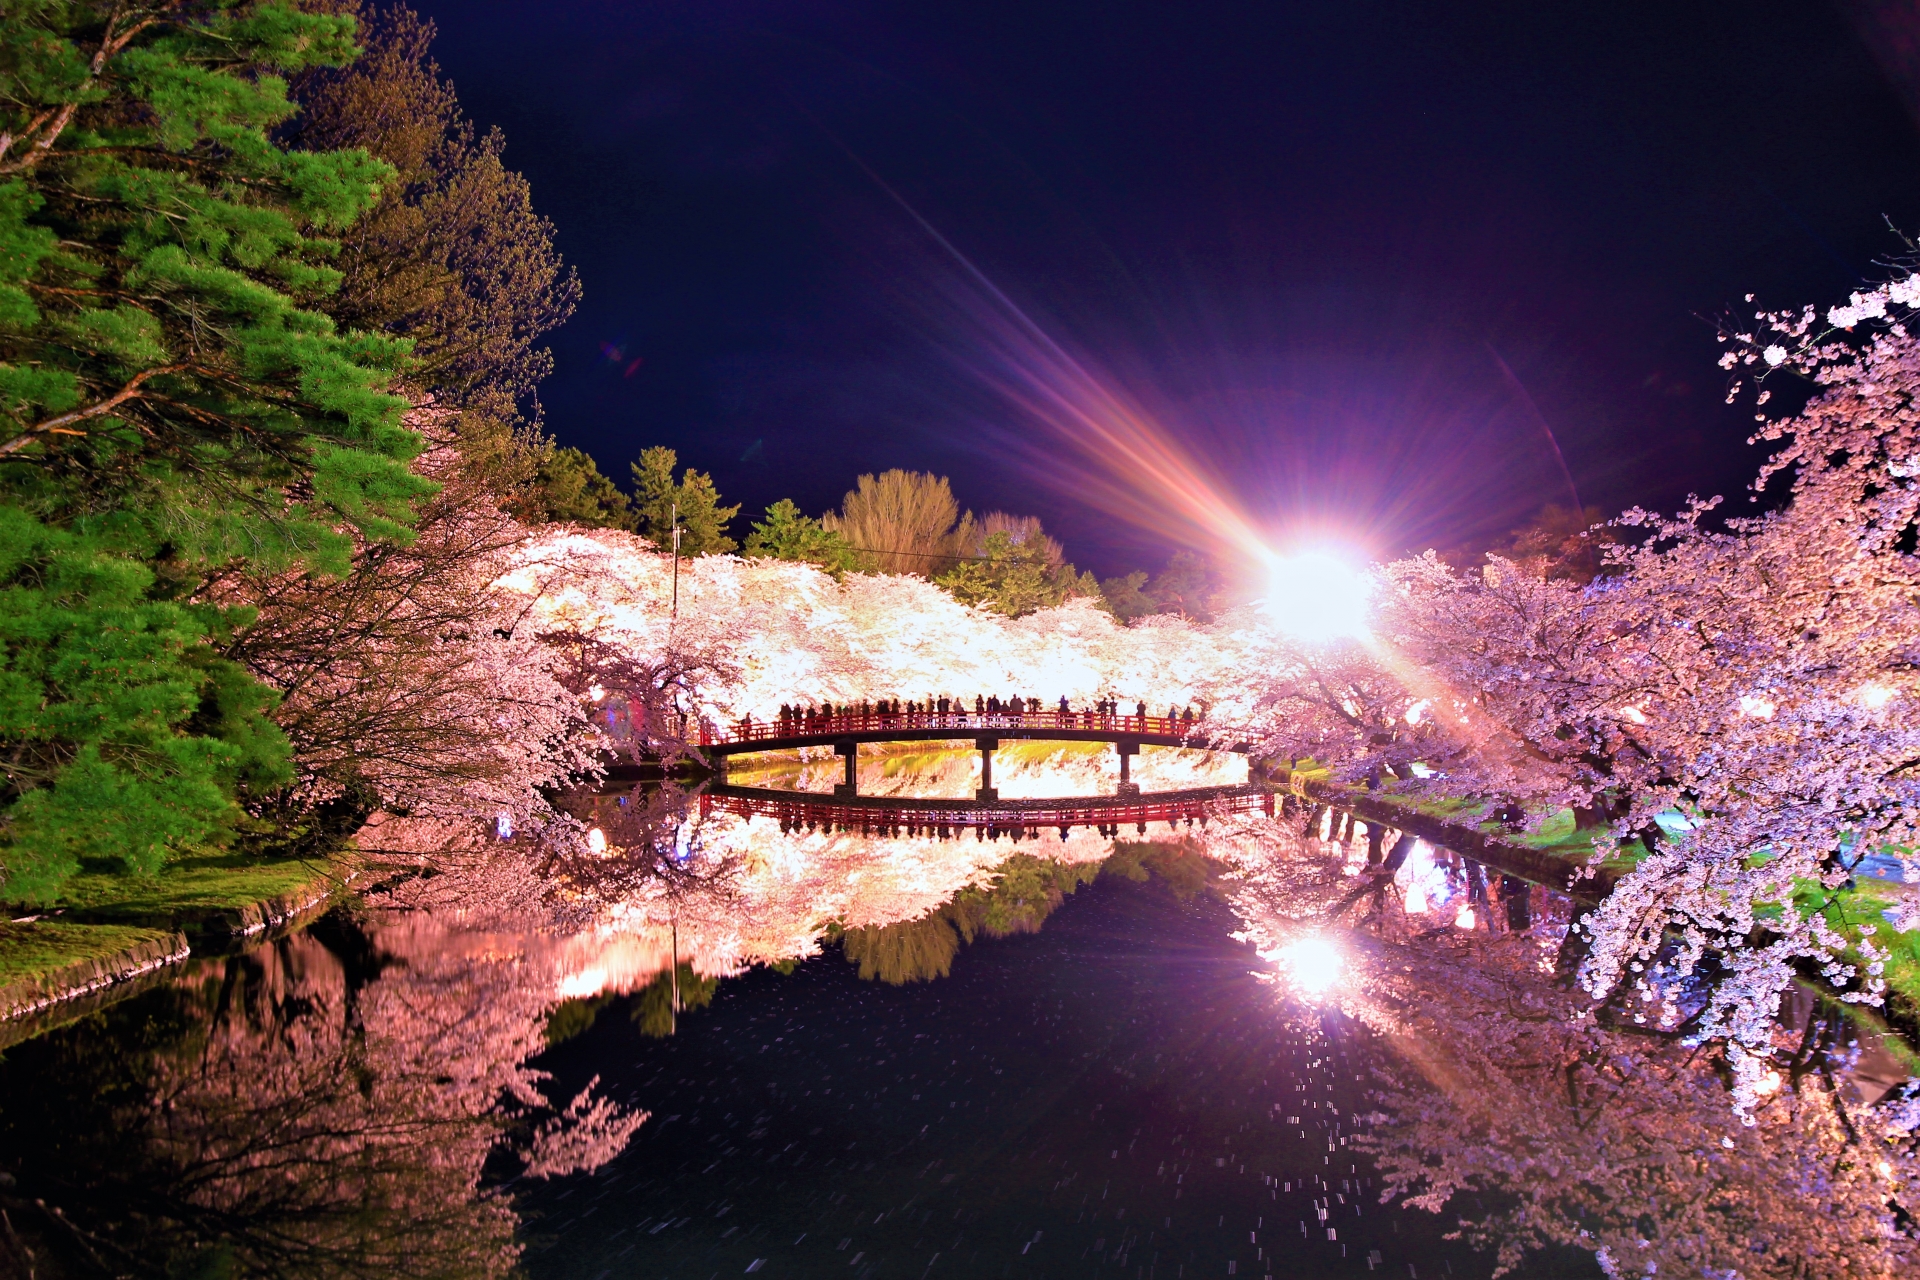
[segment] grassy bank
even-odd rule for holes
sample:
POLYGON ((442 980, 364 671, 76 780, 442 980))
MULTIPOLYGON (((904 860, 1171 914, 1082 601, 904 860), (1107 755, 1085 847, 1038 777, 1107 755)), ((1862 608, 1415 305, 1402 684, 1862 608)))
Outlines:
POLYGON ((167 923, 180 928, 202 917, 241 911, 263 901, 297 896, 323 887, 328 878, 342 878, 344 865, 330 861, 306 859, 258 861, 232 854, 209 854, 176 861, 155 879, 132 878, 112 867, 86 867, 67 884, 59 904, 43 914, 96 923, 167 923))
MULTIPOLYGON (((1312 798, 1336 808, 1351 808, 1366 821, 1368 808, 1391 826, 1397 811, 1410 830, 1432 842, 1477 857, 1485 853, 1532 857, 1547 874, 1520 873, 1541 883, 1565 884, 1575 871, 1588 865, 1594 832, 1578 830, 1570 809, 1551 815, 1531 832, 1514 832, 1487 818, 1487 806, 1475 801, 1398 795, 1391 783, 1376 792, 1329 783, 1325 771, 1303 771, 1297 775, 1312 798)), ((1869 1009, 1847 1004, 1844 1008, 1868 1032, 1893 1028, 1910 1045, 1920 1044, 1920 930, 1894 932, 1885 915, 1901 896, 1915 892, 1915 887, 1862 878, 1842 890, 1829 891, 1816 884, 1803 883, 1795 895, 1795 908, 1804 913, 1819 912, 1849 945, 1840 958, 1863 968, 1868 962, 1859 945, 1870 935, 1881 953, 1886 984, 1884 1023, 1869 1009)), ((1644 848, 1636 841, 1599 864, 1598 884, 1608 888, 1646 856, 1644 848)), ((1910 1065, 1920 1066, 1920 1059, 1909 1051, 1910 1065)))
POLYGON ((58 903, 45 907, 8 906, 0 923, 0 993, 52 993, 64 984, 79 986, 151 966, 155 949, 185 937, 198 950, 215 949, 259 932, 327 898, 347 881, 353 868, 347 862, 294 859, 259 861, 228 854, 208 854, 180 860, 153 879, 129 876, 116 867, 86 867, 67 884, 58 903))
POLYGON ((71 924, 54 920, 25 923, 0 922, 0 989, 12 988, 15 984, 35 982, 63 968, 88 961, 106 961, 141 944, 162 942, 171 936, 167 931, 132 926, 71 924))

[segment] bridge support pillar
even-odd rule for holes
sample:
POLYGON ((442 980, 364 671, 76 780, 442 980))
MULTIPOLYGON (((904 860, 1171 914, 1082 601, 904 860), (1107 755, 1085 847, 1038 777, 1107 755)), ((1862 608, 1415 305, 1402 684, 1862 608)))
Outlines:
POLYGON ((1130 759, 1140 751, 1140 744, 1136 741, 1121 740, 1114 743, 1119 756, 1120 776, 1116 794, 1122 796, 1137 796, 1141 793, 1139 785, 1130 779, 1130 759))
POLYGON ((982 737, 975 740, 976 747, 981 753, 982 768, 981 777, 981 784, 976 793, 976 800, 980 802, 998 801, 999 797, 992 778, 992 755, 999 745, 996 738, 982 737))
POLYGON ((844 741, 834 743, 834 752, 845 759, 844 782, 835 785, 834 792, 835 797, 853 797, 858 795, 857 786, 857 741, 844 741))

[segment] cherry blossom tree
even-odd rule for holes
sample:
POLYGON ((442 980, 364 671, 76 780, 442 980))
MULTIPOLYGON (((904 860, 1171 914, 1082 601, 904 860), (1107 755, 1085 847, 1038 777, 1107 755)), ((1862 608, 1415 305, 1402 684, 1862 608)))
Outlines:
POLYGON ((1459 1238, 1496 1254, 1496 1275, 1516 1269, 1535 1250, 1557 1246, 1590 1251, 1610 1277, 1682 1274, 1727 1277, 1895 1276, 1920 1262, 1913 1215, 1920 1178, 1911 1099, 1861 1106, 1847 1082, 1854 1039, 1843 1018, 1811 1017, 1801 1026, 1774 1025, 1778 1065, 1760 1078, 1747 1127, 1731 1121, 1726 1103, 1731 1057, 1634 1021, 1630 1000, 1601 1001, 1562 982, 1554 960, 1565 910, 1540 912, 1525 929, 1490 928, 1418 901, 1403 872, 1380 885, 1335 842, 1318 840, 1295 819, 1255 817, 1213 824, 1197 846, 1230 869, 1231 897, 1249 939, 1278 965, 1273 979, 1286 1005, 1342 1014, 1376 1037, 1387 1052, 1354 1145, 1376 1162, 1384 1199, 1453 1217, 1459 1238), (1355 887, 1383 894, 1382 908, 1352 916, 1355 887), (1301 969, 1295 948, 1309 938, 1327 961, 1301 969))

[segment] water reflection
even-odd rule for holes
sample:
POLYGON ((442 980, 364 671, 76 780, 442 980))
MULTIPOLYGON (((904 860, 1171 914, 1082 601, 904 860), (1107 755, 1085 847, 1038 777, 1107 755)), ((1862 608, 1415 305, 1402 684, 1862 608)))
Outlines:
MULTIPOLYGON (((1299 812, 1229 812, 1116 840, 1103 822, 1022 840, 777 822, 665 785, 574 797, 571 811, 603 834, 594 850, 532 868, 543 895, 500 891, 497 871, 394 877, 362 906, 237 958, 196 963, 164 984, 0 1058, 0 1257, 34 1275, 577 1275, 846 1274, 1356 1274, 1361 1267, 1419 1274, 1893 1276, 1914 1265, 1914 1147, 1890 1074, 1839 1012, 1804 1001, 1781 1020, 1782 1072, 1750 1127, 1732 1117, 1717 1060, 1627 1005, 1594 1008, 1569 989, 1574 901, 1397 833, 1308 824, 1299 812)), ((901 768, 861 790, 948 787, 961 766, 940 756, 924 778, 901 768)), ((1096 787, 1092 765, 1071 755, 1034 768, 1096 787)), ((1191 760, 1161 782, 1209 777, 1191 760)))
MULTIPOLYGON (((1109 744, 1007 740, 998 744, 992 765, 995 784, 1004 800, 1112 796, 1120 779, 1120 758, 1109 744)), ((982 779, 981 757, 970 741, 863 746, 859 756, 857 789, 862 796, 925 799, 972 799, 982 779)), ((1249 763, 1243 754, 1144 745, 1131 764, 1132 780, 1147 792, 1169 792, 1246 784, 1249 763)), ((826 747, 736 757, 727 765, 729 784, 830 795, 843 776, 843 762, 826 747)))
POLYGON ((643 1117, 584 1090, 556 1109, 542 1091, 543 1075, 529 1066, 561 981, 577 958, 566 945, 529 946, 526 938, 448 931, 422 918, 365 923, 337 914, 299 934, 230 960, 197 965, 176 981, 65 1030, 10 1048, 0 1063, 0 1144, 8 1177, 2 1196, 15 1275, 494 1275, 507 1273, 518 1253, 511 1204, 481 1183, 489 1158, 503 1156, 536 1177, 594 1169, 621 1149, 643 1117))
POLYGON ((1907 1274, 1920 1258, 1914 1231, 1917 1182, 1911 1121, 1895 1109, 1868 1107, 1886 1092, 1866 1066, 1884 1070, 1888 1055, 1854 1029, 1844 1006, 1815 1011, 1812 1000, 1777 1028, 1785 1066, 1750 1124, 1739 1123, 1728 1106, 1727 1067, 1717 1054, 1688 1042, 1684 1015, 1671 1033, 1653 1033, 1647 1013, 1633 1002, 1597 1006, 1569 990, 1568 900, 1438 852, 1387 877, 1354 863, 1349 845, 1280 833, 1292 857, 1265 861, 1239 885, 1237 906, 1252 932, 1283 952, 1335 917, 1355 921, 1341 942, 1346 979, 1332 988, 1342 1011, 1390 1050, 1355 1146, 1374 1161, 1386 1197, 1457 1219, 1462 1238, 1493 1254, 1499 1270, 1521 1268, 1529 1255, 1556 1245, 1591 1250, 1607 1275, 1818 1276, 1907 1274))

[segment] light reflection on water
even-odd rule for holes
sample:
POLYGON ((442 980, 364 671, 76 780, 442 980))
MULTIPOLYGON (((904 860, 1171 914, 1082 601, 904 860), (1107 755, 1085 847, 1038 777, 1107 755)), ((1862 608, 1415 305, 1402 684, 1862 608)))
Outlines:
MULTIPOLYGON (((994 750, 994 783, 1004 799, 1112 796, 1119 781, 1119 757, 1108 744, 1007 740, 994 750)), ((859 758, 859 792, 865 796, 969 800, 981 783, 981 757, 968 740, 952 742, 861 746, 859 758)), ((1245 784, 1249 776, 1245 755, 1149 745, 1141 747, 1131 766, 1132 778, 1144 791, 1160 792, 1245 784)), ((843 762, 825 747, 800 752, 735 756, 728 769, 729 783, 828 794, 842 778, 843 762)))
MULTIPOLYGON (((484 885, 407 886, 235 959, 196 962, 162 985, 71 1027, 9 1049, 0 1063, 0 1255, 41 1275, 490 1275, 516 1265, 535 1277, 770 1275, 1490 1275, 1579 1276, 1617 1274, 1895 1275, 1911 1262, 1911 1147, 1872 1137, 1870 1103, 1884 1090, 1837 1018, 1805 1002, 1785 1018, 1781 1083, 1750 1129, 1734 1121, 1710 1057, 1632 1023, 1632 1009, 1585 1011, 1566 990, 1568 899, 1420 844, 1389 877, 1370 878, 1366 841, 1302 841, 1292 821, 1248 814, 1117 843, 1086 828, 1042 841, 876 837, 712 813, 670 787, 583 800, 608 832, 607 856, 557 869, 569 891, 544 915, 505 910, 484 885)), ((941 794, 971 752, 863 762, 862 791, 941 794)), ((1024 765, 995 760, 1000 783, 1028 769, 1033 787, 1103 784, 1092 752, 1037 753, 1024 765)), ((1224 766, 1172 752, 1142 781, 1194 785, 1224 766)))

